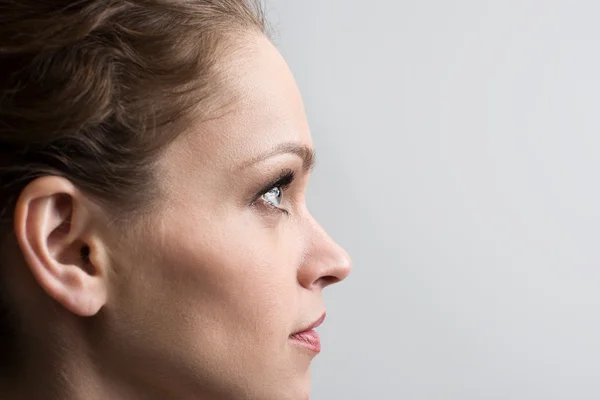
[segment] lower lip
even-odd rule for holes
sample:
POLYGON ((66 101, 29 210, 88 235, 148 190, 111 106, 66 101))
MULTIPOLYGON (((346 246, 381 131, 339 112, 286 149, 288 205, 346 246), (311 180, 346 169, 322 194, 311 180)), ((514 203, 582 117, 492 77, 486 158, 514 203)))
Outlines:
POLYGON ((297 345, 318 354, 321 350, 321 345, 320 338, 317 332, 313 330, 308 330, 310 331, 301 332, 290 336, 290 339, 297 345))

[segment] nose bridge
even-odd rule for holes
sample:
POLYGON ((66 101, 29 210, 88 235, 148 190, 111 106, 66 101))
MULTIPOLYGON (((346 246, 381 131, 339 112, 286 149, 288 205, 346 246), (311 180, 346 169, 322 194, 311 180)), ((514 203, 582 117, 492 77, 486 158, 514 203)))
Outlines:
POLYGON ((348 253, 334 241, 319 223, 309 214, 306 226, 309 243, 306 256, 299 272, 299 279, 302 285, 306 287, 317 285, 323 287, 336 283, 346 278, 351 271, 352 263, 348 253))

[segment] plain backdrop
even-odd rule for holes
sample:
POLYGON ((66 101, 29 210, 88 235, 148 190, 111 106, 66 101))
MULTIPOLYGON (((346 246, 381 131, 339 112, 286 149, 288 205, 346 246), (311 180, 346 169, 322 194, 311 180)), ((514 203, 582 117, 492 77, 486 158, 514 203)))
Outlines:
POLYGON ((275 33, 275 41, 294 73, 305 100, 319 159, 308 193, 309 207, 333 237, 353 255, 355 267, 349 280, 324 291, 329 317, 321 329, 323 349, 312 368, 313 400, 599 400, 600 392, 600 1, 536 0, 269 0, 269 14, 275 33))

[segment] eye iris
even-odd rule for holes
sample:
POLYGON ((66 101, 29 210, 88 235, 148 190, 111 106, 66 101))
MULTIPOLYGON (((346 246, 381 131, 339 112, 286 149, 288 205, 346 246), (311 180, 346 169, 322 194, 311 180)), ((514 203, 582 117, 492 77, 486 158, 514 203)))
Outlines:
POLYGON ((280 188, 278 187, 274 187, 268 192, 263 195, 264 200, 277 207, 281 204, 281 198, 282 192, 280 188))

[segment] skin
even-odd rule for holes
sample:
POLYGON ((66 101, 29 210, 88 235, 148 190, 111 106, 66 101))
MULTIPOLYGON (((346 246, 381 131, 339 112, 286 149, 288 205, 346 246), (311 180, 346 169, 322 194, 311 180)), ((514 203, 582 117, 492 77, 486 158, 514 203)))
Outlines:
POLYGON ((289 336, 309 326, 323 314, 322 289, 347 277, 351 268, 350 258, 322 229, 305 207, 305 194, 313 146, 301 97, 286 63, 266 38, 254 35, 248 41, 248 51, 229 60, 227 89, 235 100, 231 110, 219 118, 194 124, 162 153, 156 167, 161 197, 153 211, 137 222, 111 222, 106 211, 64 178, 42 177, 26 187, 19 199, 15 215, 15 241, 10 263, 24 268, 11 268, 9 279, 19 283, 11 295, 21 314, 36 317, 23 319, 23 330, 31 332, 20 348, 21 366, 10 383, 0 390, 1 398, 114 399, 209 399, 308 400, 310 385, 309 365, 316 354, 296 344, 289 336), (292 170, 296 179, 284 190, 279 205, 260 194, 283 171, 292 170), (89 248, 89 261, 81 257, 81 248, 89 248))

